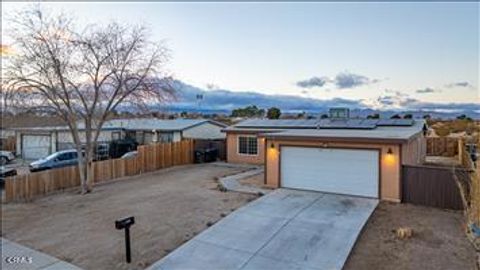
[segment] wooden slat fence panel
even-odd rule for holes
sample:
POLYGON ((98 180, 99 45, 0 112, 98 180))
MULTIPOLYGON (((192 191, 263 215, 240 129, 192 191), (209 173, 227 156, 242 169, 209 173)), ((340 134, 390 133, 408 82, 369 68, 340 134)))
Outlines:
POLYGON ((408 166, 404 165, 402 168, 402 202, 447 209, 459 210, 463 209, 463 205, 460 193, 451 168, 439 167, 417 166, 408 166))
POLYGON ((426 138, 427 148, 427 155, 430 156, 440 156, 453 157, 457 155, 458 155, 458 138, 450 137, 428 137, 426 138))
POLYGON ((10 136, 6 138, 1 138, 0 141, 1 150, 9 151, 11 152, 15 152, 16 150, 16 137, 14 136, 10 136))
MULTIPOLYGON (((138 146, 138 154, 136 158, 128 159, 116 159, 93 162, 93 177, 94 183, 98 183, 120 178, 139 174, 173 166, 193 163, 193 141, 189 140, 179 142, 164 144, 158 144, 142 146, 138 146)), ((80 186, 80 178, 77 166, 56 169, 5 178, 5 202, 20 201, 27 201, 37 197, 57 191, 80 186)))

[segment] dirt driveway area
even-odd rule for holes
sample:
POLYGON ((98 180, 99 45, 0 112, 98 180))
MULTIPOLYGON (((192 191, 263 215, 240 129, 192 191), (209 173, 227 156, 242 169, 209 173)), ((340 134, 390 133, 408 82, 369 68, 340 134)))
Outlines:
POLYGON ((433 270, 451 270, 455 269, 470 270, 475 270, 475 253, 473 247, 468 241, 463 232, 463 217, 460 211, 451 211, 419 206, 381 202, 367 223, 347 261, 344 270, 364 270, 379 269, 402 270, 416 269, 433 270), (413 237, 402 240, 397 238, 394 232, 399 227, 409 227, 413 229, 413 237))
POLYGON ((53 195, 27 203, 10 204, 2 205, 3 237, 54 256, 86 269, 143 269, 166 255, 180 245, 237 208, 256 198, 252 195, 218 191, 215 178, 236 173, 246 169, 209 164, 184 166, 167 169, 151 174, 138 176, 96 187, 93 193, 83 196, 74 191, 53 195), (129 265, 125 264, 124 233, 115 229, 114 222, 117 218, 135 215, 136 224, 131 229, 133 263, 129 265))

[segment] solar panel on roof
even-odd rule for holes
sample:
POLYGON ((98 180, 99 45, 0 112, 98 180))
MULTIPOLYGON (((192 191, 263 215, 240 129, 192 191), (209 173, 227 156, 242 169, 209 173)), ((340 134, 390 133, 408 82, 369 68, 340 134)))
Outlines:
POLYGON ((394 125, 399 126, 409 126, 413 125, 414 121, 413 119, 395 119, 394 125))
POLYGON ((300 119, 302 120, 290 119, 271 120, 263 119, 255 119, 251 120, 247 120, 239 123, 235 125, 235 127, 252 128, 256 127, 269 128, 287 128, 292 127, 307 128, 315 128, 316 124, 316 120, 312 119, 300 119))
POLYGON ((414 120, 412 119, 381 119, 377 122, 377 126, 411 126, 414 124, 414 120))
POLYGON ((344 119, 340 120, 326 119, 280 119, 276 120, 262 119, 252 119, 250 120, 246 120, 235 125, 235 127, 242 128, 276 128, 278 129, 283 128, 287 129, 292 128, 317 128, 332 129, 336 128, 341 129, 373 129, 379 126, 411 126, 415 123, 413 119, 344 119))
POLYGON ((375 123, 369 122, 364 122, 363 119, 350 119, 348 120, 334 120, 320 121, 318 127, 318 128, 323 129, 336 129, 334 128, 341 129, 372 129, 376 127, 375 123))

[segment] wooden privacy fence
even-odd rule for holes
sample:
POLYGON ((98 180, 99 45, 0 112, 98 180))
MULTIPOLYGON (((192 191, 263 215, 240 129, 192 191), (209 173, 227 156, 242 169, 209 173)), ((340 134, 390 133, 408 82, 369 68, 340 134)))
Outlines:
POLYGON ((453 168, 441 167, 417 166, 404 165, 402 168, 402 202, 428 206, 449 209, 459 210, 463 209, 463 204, 460 192, 454 176, 453 168))
MULTIPOLYGON (((189 140, 185 140, 180 142, 139 146, 137 150, 138 154, 135 158, 127 159, 113 159, 102 161, 94 162, 93 167, 94 183, 97 183, 157 170, 174 166, 189 164, 193 163, 193 141, 189 140)), ((80 178, 77 165, 76 166, 54 169, 17 176, 9 177, 5 179, 5 202, 20 201, 27 201, 39 196, 65 189, 80 186, 80 178)))
POLYGON ((452 137, 426 137, 427 151, 427 156, 440 156, 453 157, 458 155, 459 149, 459 139, 452 137))
POLYGON ((1 138, 0 140, 1 150, 7 150, 5 151, 15 152, 16 150, 16 140, 15 136, 10 136, 6 138, 1 138))

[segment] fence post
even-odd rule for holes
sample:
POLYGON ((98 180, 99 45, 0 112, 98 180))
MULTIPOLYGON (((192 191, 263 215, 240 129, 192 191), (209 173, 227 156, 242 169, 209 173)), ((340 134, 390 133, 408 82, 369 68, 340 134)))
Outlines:
POLYGON ((465 164, 463 159, 464 157, 464 152, 462 151, 465 151, 464 147, 463 138, 459 138, 457 142, 459 143, 457 143, 458 151, 458 160, 462 165, 465 164))

